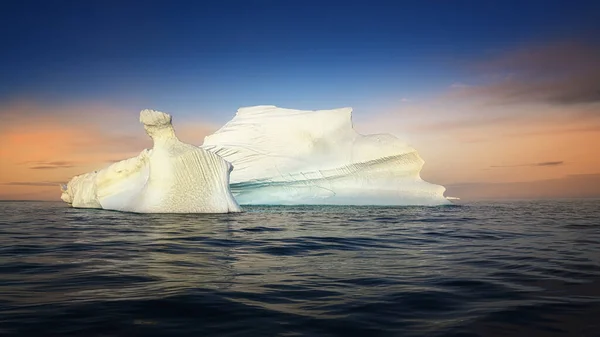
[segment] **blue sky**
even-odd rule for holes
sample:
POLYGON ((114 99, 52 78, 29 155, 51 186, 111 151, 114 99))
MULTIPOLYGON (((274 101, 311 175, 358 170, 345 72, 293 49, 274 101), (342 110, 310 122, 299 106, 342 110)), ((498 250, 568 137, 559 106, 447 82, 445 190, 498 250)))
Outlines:
POLYGON ((0 56, 0 101, 20 99, 54 103, 82 101, 109 102, 134 109, 150 107, 182 114, 198 114, 216 122, 228 120, 237 107, 259 104, 273 104, 290 107, 312 109, 352 106, 364 112, 403 98, 417 99, 437 92, 467 77, 469 62, 506 49, 559 37, 593 33, 600 24, 594 20, 600 11, 599 2, 573 1, 190 1, 150 1, 137 3, 117 1, 11 1, 4 6, 0 26, 4 48, 0 56))

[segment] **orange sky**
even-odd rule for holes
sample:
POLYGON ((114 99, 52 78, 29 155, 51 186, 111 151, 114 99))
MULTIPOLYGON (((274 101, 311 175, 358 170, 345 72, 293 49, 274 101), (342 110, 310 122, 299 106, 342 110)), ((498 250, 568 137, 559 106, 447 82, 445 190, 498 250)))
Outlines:
MULTIPOLYGON (((72 176, 104 167, 115 161, 135 156, 145 148, 149 148, 152 144, 138 121, 137 112, 93 105, 70 106, 49 108, 31 104, 19 103, 0 108, 0 115, 5 116, 5 123, 0 125, 0 200, 13 199, 60 200, 59 183, 67 182, 72 176)), ((178 124, 174 122, 181 140, 194 144, 201 144, 204 136, 216 130, 216 126, 190 121, 178 124)))
POLYGON ((548 117, 550 108, 546 107, 538 107, 544 115, 539 121, 534 120, 525 122, 518 118, 509 123, 494 122, 484 123, 475 127, 448 124, 445 130, 440 127, 422 128, 410 123, 395 122, 387 116, 363 128, 369 132, 380 130, 405 135, 426 161, 421 176, 426 180, 447 186, 447 195, 466 199, 501 198, 578 197, 600 196, 600 131, 599 122, 594 124, 589 121, 569 122, 548 117), (564 183, 576 175, 589 175, 589 185, 582 191, 581 184, 571 185, 564 183), (544 183, 533 186, 528 182, 544 181, 544 183))
MULTIPOLYGON (((502 198, 600 196, 600 127, 587 121, 568 122, 558 118, 549 118, 552 107, 537 107, 544 117, 539 120, 482 123, 476 127, 449 122, 445 130, 443 124, 420 125, 422 119, 403 119, 402 115, 418 108, 408 103, 406 107, 397 108, 394 114, 383 114, 369 122, 357 125, 357 129, 364 133, 384 131, 404 135, 426 161, 422 174, 426 180, 448 186, 447 195, 461 197, 465 199, 502 198), (574 184, 565 183, 578 175, 579 180, 574 184), (581 175, 589 175, 583 183, 581 175), (544 180, 543 184, 529 184, 544 180)), ((0 126, 0 199, 29 199, 58 200, 60 195, 58 183, 67 181, 74 175, 103 167, 114 161, 133 156, 152 144, 139 124, 135 112, 125 112, 110 108, 94 108, 104 111, 102 119, 77 120, 69 117, 81 108, 73 107, 57 108, 62 112, 53 114, 51 119, 46 118, 46 108, 29 105, 30 113, 13 117, 11 121, 0 126)), ((181 139, 198 145, 217 126, 179 121, 174 113, 174 124, 181 139)), ((17 109, 13 106, 3 109, 17 109)))

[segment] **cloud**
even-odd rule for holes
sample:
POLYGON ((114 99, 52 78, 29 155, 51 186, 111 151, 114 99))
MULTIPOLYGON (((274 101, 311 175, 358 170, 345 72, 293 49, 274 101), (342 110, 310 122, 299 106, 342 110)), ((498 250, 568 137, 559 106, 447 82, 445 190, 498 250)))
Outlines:
POLYGON ((51 169, 64 168, 68 168, 73 167, 72 165, 56 166, 47 165, 45 166, 41 165, 43 166, 34 166, 29 168, 32 169, 40 169, 38 170, 47 169, 51 169))
POLYGON ((75 163, 74 162, 66 161, 35 161, 33 166, 29 166, 29 169, 52 169, 67 168, 74 167, 75 163))
POLYGON ((53 181, 47 182, 49 181, 41 181, 39 182, 11 182, 1 183, 2 185, 11 186, 44 186, 42 187, 50 186, 57 187, 61 185, 59 184, 64 184, 64 182, 59 182, 53 181))
POLYGON ((517 123, 512 116, 488 114, 487 115, 481 114, 475 114, 467 118, 457 118, 449 120, 444 120, 432 122, 424 123, 415 126, 414 130, 430 132, 443 132, 467 129, 476 129, 484 126, 495 125, 504 125, 517 123))
POLYGON ((591 103, 600 103, 600 46, 594 43, 578 40, 566 40, 543 45, 523 47, 503 54, 489 60, 477 63, 472 67, 481 78, 487 79, 486 84, 462 86, 453 86, 452 96, 460 97, 476 97, 485 99, 488 104, 541 103, 564 105, 569 105, 591 103))
POLYGON ((561 127, 559 124, 553 127, 540 130, 526 130, 515 132, 505 133, 506 137, 534 136, 543 135, 556 135, 572 133, 595 133, 600 132, 600 125, 581 126, 575 127, 561 127))
POLYGON ((492 139, 524 137, 549 134, 591 132, 600 132, 600 46, 581 40, 563 40, 540 45, 525 46, 493 55, 485 59, 477 60, 462 68, 464 78, 454 82, 444 91, 417 102, 397 104, 388 111, 378 114, 369 124, 371 130, 394 132, 391 128, 401 126, 403 133, 423 135, 444 135, 457 139, 463 139, 465 143, 488 141, 492 139))
POLYGON ((509 165, 495 165, 489 166, 492 168, 502 168, 523 167, 543 167, 556 166, 563 165, 565 161, 549 161, 547 162, 531 163, 527 164, 509 165))
POLYGON ((428 100, 412 104, 400 104, 394 108, 395 113, 384 117, 386 121, 379 121, 380 125, 391 125, 390 119, 396 117, 396 123, 400 123, 417 132, 434 133, 455 133, 457 137, 476 138, 480 137, 463 134, 467 130, 471 133, 479 133, 485 129, 495 129, 501 137, 516 137, 547 133, 584 132, 600 132, 600 45, 581 40, 563 40, 540 45, 525 46, 494 55, 490 58, 476 61, 463 68, 465 79, 451 84, 447 90, 428 100))
POLYGON ((464 200, 505 199, 526 199, 549 198, 593 198, 600 197, 600 174, 579 174, 577 175, 568 175, 561 178, 524 182, 492 183, 474 183, 452 184, 446 186, 447 190, 445 195, 459 197, 464 200))
POLYGON ((563 165, 564 163, 564 161, 552 161, 548 162, 543 162, 532 165, 534 166, 552 166, 563 165))

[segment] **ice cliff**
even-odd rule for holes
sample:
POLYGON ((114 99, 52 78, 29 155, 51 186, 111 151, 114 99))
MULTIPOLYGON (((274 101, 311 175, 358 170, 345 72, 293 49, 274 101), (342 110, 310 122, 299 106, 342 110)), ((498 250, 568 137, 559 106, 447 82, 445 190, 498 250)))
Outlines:
POLYGON ((94 208, 145 213, 216 213, 237 212, 241 210, 229 188, 229 175, 232 169, 231 164, 212 152, 182 142, 176 137, 169 114, 151 110, 143 110, 140 114, 140 120, 149 136, 153 139, 154 145, 152 149, 142 151, 138 156, 115 163, 101 170, 73 177, 67 184, 62 186, 62 200, 75 207, 94 208))
POLYGON ((307 111, 278 108, 274 106, 256 106, 239 109, 233 119, 213 134, 206 137, 202 148, 217 154, 234 165, 230 178, 230 188, 239 204, 266 204, 281 205, 304 204, 385 205, 436 205, 450 203, 443 195, 446 188, 423 181, 419 174, 424 163, 417 151, 392 135, 384 134, 360 135, 353 128, 351 117, 352 108, 344 108, 331 110, 307 111))

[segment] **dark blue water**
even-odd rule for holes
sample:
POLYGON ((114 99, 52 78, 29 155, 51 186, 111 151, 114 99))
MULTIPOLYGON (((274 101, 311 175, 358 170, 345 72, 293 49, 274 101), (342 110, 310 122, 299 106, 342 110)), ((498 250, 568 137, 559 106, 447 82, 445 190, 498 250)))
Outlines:
POLYGON ((580 200, 469 204, 443 207, 251 207, 241 214, 215 215, 145 215, 69 208, 58 202, 0 202, 0 335, 65 336, 600 336, 600 200, 580 200))

